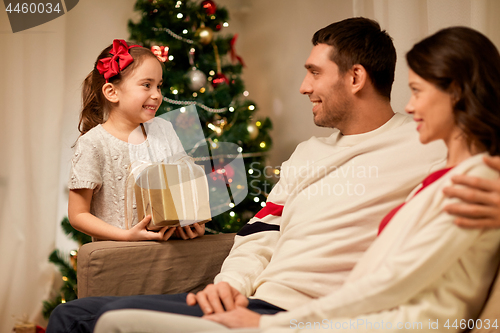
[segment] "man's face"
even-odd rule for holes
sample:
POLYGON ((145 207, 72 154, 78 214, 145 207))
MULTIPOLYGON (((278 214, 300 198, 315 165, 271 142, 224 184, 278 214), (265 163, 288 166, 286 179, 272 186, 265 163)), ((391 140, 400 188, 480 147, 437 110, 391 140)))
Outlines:
POLYGON ((310 101, 313 103, 313 109, 314 121, 317 126, 328 127, 334 127, 342 130, 348 122, 351 117, 352 106, 351 97, 347 84, 348 75, 340 75, 338 66, 330 58, 333 47, 326 44, 319 44, 314 46, 309 57, 306 61, 305 68, 308 70, 300 88, 301 93, 309 96, 310 101))

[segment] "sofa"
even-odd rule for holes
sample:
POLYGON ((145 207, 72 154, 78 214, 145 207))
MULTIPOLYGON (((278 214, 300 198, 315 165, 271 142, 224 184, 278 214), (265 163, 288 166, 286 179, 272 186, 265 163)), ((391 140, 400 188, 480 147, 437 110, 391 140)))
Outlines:
POLYGON ((141 241, 137 242, 127 242, 105 241, 87 243, 79 249, 77 262, 77 285, 79 298, 94 296, 121 296, 147 294, 167 294, 199 291, 209 284, 220 270, 222 263, 232 247, 235 234, 221 234, 217 235, 208 235, 192 240, 170 240, 166 242, 141 241))
MULTIPOLYGON (((197 292, 213 281, 214 277, 220 270, 223 261, 228 254, 233 244, 234 234, 220 234, 218 235, 207 235, 190 241, 178 240, 170 240, 166 242, 123 242, 105 241, 89 243, 82 246, 79 251, 77 264, 78 298, 93 296, 120 296, 146 294, 162 294, 190 292, 197 292)), ((476 322, 483 322, 483 328, 476 327, 468 331, 473 333, 500 332, 500 279, 497 278, 491 287, 488 299, 481 312, 480 316, 476 322), (492 323, 496 320, 497 328, 491 326, 487 329, 484 324, 487 319, 492 323)))

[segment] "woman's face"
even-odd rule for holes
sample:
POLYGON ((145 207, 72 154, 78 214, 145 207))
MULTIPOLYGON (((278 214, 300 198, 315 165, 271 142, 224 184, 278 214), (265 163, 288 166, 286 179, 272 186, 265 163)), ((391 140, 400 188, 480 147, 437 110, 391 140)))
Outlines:
POLYGON ((425 144, 440 139, 444 140, 448 144, 455 137, 460 134, 460 130, 455 124, 452 105, 452 95, 439 89, 433 84, 423 79, 410 69, 409 72, 409 86, 411 90, 411 97, 405 109, 407 113, 412 114, 414 119, 417 123, 417 128, 421 143, 425 144))

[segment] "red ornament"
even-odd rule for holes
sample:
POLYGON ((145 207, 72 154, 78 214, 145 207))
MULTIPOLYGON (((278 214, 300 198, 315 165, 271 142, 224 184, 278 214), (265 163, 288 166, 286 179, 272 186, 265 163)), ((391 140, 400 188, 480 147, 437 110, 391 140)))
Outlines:
POLYGON ((219 23, 215 26, 215 31, 220 31, 222 29, 222 25, 223 24, 219 23))
POLYGON ((215 88, 221 84, 229 84, 229 80, 228 79, 223 73, 218 73, 220 74, 215 75, 212 81, 212 86, 215 88))
POLYGON ((152 45, 151 50, 156 57, 157 57, 159 61, 164 62, 166 62, 168 59, 168 55, 169 47, 167 46, 153 46, 152 45))
POLYGON ((210 0, 205 0, 201 2, 201 6, 205 11, 207 15, 211 15, 215 14, 217 7, 214 1, 210 0))
POLYGON ((226 178, 228 183, 231 183, 235 174, 233 167, 228 164, 229 165, 224 165, 220 164, 215 167, 215 171, 213 174, 213 180, 220 180, 226 182, 226 178))

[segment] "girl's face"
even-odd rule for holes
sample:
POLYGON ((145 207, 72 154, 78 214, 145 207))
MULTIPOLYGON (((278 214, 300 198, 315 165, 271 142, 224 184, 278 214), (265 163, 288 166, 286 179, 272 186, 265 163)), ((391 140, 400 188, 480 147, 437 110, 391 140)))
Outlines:
POLYGON ((139 66, 134 69, 133 72, 126 76, 116 88, 116 93, 118 98, 118 102, 112 112, 117 112, 119 116, 123 117, 126 120, 137 125, 148 121, 155 117, 155 114, 162 102, 162 97, 160 89, 162 82, 162 69, 160 63, 154 57, 146 57, 139 66))
POLYGON ((444 140, 447 145, 462 132, 455 124, 453 113, 453 103, 451 95, 439 89, 433 84, 423 79, 410 69, 409 72, 409 86, 411 90, 411 97, 405 108, 406 112, 413 115, 414 120, 417 122, 417 128, 421 143, 425 144, 440 139, 444 140))

